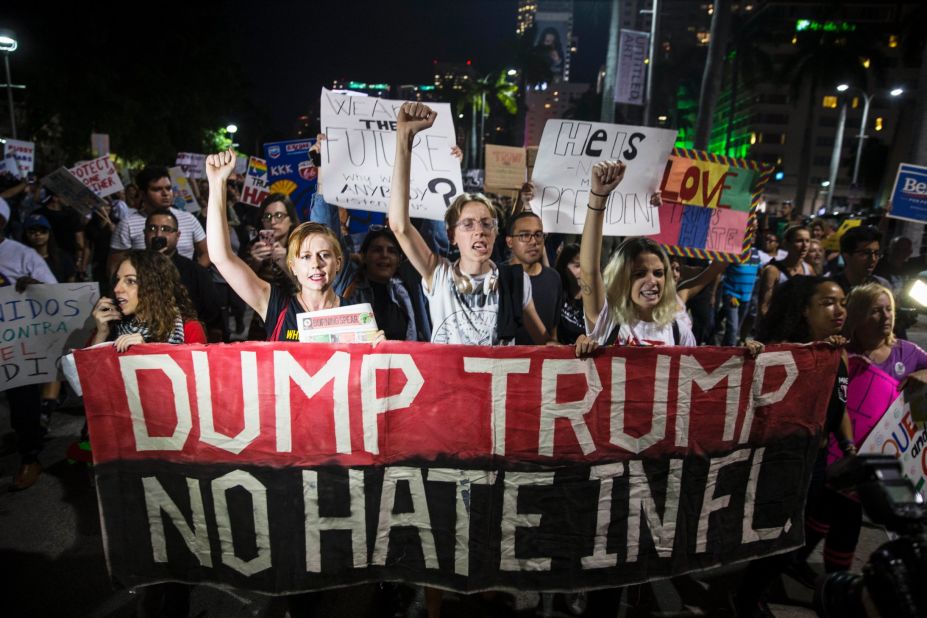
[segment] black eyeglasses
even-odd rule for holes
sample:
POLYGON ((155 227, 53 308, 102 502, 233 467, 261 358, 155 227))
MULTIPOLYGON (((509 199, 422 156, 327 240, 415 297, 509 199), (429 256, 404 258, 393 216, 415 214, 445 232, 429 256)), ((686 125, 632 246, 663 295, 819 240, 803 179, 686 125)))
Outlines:
POLYGON ((279 212, 269 213, 263 213, 262 219, 265 221, 279 221, 284 218, 290 216, 285 212, 279 212))
POLYGON ((152 233, 162 232, 163 233, 172 233, 177 231, 177 228, 167 225, 162 225, 150 224, 145 227, 145 231, 152 233))
POLYGON ((544 241, 545 235, 543 232, 538 231, 533 233, 527 232, 523 232, 510 235, 523 243, 527 243, 532 240, 533 240, 539 243, 544 241))

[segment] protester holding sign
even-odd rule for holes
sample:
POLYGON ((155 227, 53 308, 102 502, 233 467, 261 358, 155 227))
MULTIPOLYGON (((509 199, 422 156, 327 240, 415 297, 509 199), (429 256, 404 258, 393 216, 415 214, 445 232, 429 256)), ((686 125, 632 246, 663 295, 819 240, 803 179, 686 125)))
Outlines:
POLYGON ((206 167, 209 184, 209 211, 214 214, 207 218, 207 240, 213 262, 230 286, 257 314, 264 321, 267 340, 284 341, 298 341, 297 313, 333 308, 347 304, 334 292, 334 281, 344 265, 344 258, 338 239, 330 229, 318 223, 308 222, 301 224, 294 229, 288 241, 286 265, 296 282, 297 293, 292 294, 263 280, 240 258, 232 251, 227 220, 225 183, 235 168, 236 154, 231 149, 207 157, 206 167))
POLYGON ((531 285, 527 275, 519 265, 495 266, 490 257, 497 234, 496 211, 486 197, 479 194, 462 193, 452 202, 444 217, 450 240, 460 250, 460 259, 453 263, 438 256, 430 250, 419 232, 412 226, 409 216, 410 173, 412 144, 416 134, 434 125, 437 114, 424 104, 407 102, 402 105, 397 116, 396 156, 392 179, 389 209, 389 223, 405 254, 423 278, 422 285, 429 302, 433 327, 432 342, 483 345, 509 344, 514 340, 517 321, 517 312, 521 312, 524 325, 535 342, 541 345, 550 339, 536 311, 531 296, 531 285))
POLYGON ((603 223, 608 197, 624 178, 626 167, 622 162, 604 161, 592 166, 591 185, 580 255, 584 314, 589 335, 577 338, 577 352, 584 353, 599 345, 611 344, 640 346, 659 345, 674 345, 695 346, 696 342, 690 327, 683 321, 677 319, 678 304, 675 283, 670 275, 671 267, 664 251, 658 244, 646 238, 634 237, 625 240, 614 254, 604 273, 600 271, 603 223))
MULTIPOLYGON (((927 383, 927 353, 915 344, 894 336, 894 301, 891 291, 882 285, 871 283, 853 288, 847 301, 844 334, 850 339, 847 347, 851 361, 863 361, 869 371, 851 372, 848 390, 848 400, 862 400, 854 391, 873 389, 870 372, 888 376, 898 382, 893 395, 910 385, 927 383)), ((806 559, 812 549, 826 536, 824 561, 827 572, 850 570, 862 525, 862 507, 858 500, 836 491, 827 490, 826 507, 816 514, 818 520, 806 530, 806 544, 801 557, 806 559)), ((874 409, 863 399, 861 404, 848 409, 856 446, 861 446, 872 429, 881 419, 890 402, 873 395, 871 402, 882 409, 874 409)), ((840 451, 832 445, 831 452, 839 456, 840 451)), ((808 574, 807 562, 800 567, 808 574)))
MULTIPOLYGON (((460 250, 460 258, 454 263, 435 254, 412 224, 409 215, 410 183, 412 148, 415 135, 434 125, 437 113, 422 103, 405 102, 397 114, 396 153, 391 184, 388 220, 402 249, 414 267, 422 276, 422 287, 428 300, 433 327, 432 343, 483 345, 505 345, 514 342, 517 322, 522 321, 534 341, 539 344, 550 339, 536 311, 531 296, 531 281, 520 265, 504 265, 497 267, 490 259, 497 233, 496 211, 486 197, 480 194, 462 193, 451 203, 444 216, 450 240, 460 250)), ((441 590, 427 588, 426 601, 429 618, 440 616, 441 590)))
MULTIPOLYGON (((806 545, 792 555, 776 556, 756 561, 750 565, 738 596, 738 615, 754 615, 758 605, 765 605, 762 596, 772 579, 784 569, 799 582, 804 583, 814 580, 814 574, 805 560, 826 531, 832 505, 832 492, 825 487, 828 438, 832 433, 846 453, 855 453, 852 427, 846 411, 848 376, 846 354, 842 354, 827 410, 825 424, 813 470, 806 505, 805 533, 806 545)), ((837 284, 822 277, 797 275, 780 284, 774 292, 765 319, 760 322, 757 339, 765 343, 798 343, 827 342, 833 345, 842 345, 845 340, 840 334, 846 318, 845 297, 842 290, 837 284)), ((829 559, 830 541, 825 549, 825 564, 829 559)))
MULTIPOLYGON (((42 449, 44 436, 48 428, 42 426, 39 410, 40 388, 37 383, 6 389, 12 427, 16 435, 21 461, 20 469, 14 478, 12 489, 21 490, 29 488, 37 481, 41 471, 38 457, 42 449)), ((5 200, 0 197, 0 287, 16 284, 17 291, 22 292, 30 283, 58 283, 43 259, 32 249, 11 239, 5 238, 3 233, 10 217, 10 209, 5 200)))

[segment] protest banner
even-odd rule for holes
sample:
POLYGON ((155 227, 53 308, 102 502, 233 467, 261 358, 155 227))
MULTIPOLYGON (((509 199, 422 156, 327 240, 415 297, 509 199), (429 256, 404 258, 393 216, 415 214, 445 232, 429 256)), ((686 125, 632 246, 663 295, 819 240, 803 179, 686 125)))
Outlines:
POLYGON ((93 191, 82 183, 72 172, 63 166, 42 178, 41 184, 54 193, 68 206, 72 207, 81 214, 86 216, 93 210, 106 205, 105 201, 93 191))
POLYGON ((657 189, 662 171, 674 143, 676 132, 671 130, 551 118, 545 125, 532 174, 536 194, 531 203, 532 211, 541 215, 546 232, 581 233, 585 219, 589 195, 591 170, 595 163, 605 160, 622 160, 628 168, 623 180, 608 198, 603 231, 605 236, 655 234, 661 230, 657 208, 650 205, 650 197, 657 189))
POLYGON ((23 176, 34 171, 35 146, 33 142, 5 138, 3 139, 4 147, 4 156, 11 154, 15 157, 20 171, 23 176))
POLYGON ((184 174, 183 169, 179 167, 172 167, 168 169, 174 195, 174 207, 195 214, 201 210, 199 203, 196 198, 192 185, 189 180, 184 174))
POLYGON ((110 149, 109 134, 91 133, 91 153, 96 157, 106 155, 110 153, 110 149))
POLYGON ((615 86, 614 99, 616 103, 643 105, 644 100, 646 77, 646 66, 645 61, 648 57, 650 33, 621 29, 620 34, 618 72, 615 86))
POLYGON ((859 454, 875 454, 892 455, 899 459, 903 473, 911 480, 917 491, 922 491, 927 479, 927 424, 915 422, 912 418, 909 401, 908 403, 906 393, 898 397, 872 429, 859 450, 859 454))
POLYGON ((80 162, 70 169, 71 173, 87 187, 97 195, 102 198, 120 191, 124 190, 123 184, 113 163, 107 154, 90 161, 80 162))
POLYGON ((58 379, 57 360, 73 348, 83 347, 91 336, 94 326, 91 311, 99 296, 98 283, 40 284, 29 285, 24 293, 17 293, 12 285, 0 288, 0 391, 24 385, 44 383, 58 379))
POLYGON ((847 231, 862 224, 861 219, 847 219, 842 222, 837 230, 826 238, 822 243, 822 248, 827 251, 840 251, 840 240, 847 231))
MULTIPOLYGON (((327 202, 348 208, 381 213, 387 213, 395 147, 396 115, 403 101, 379 98, 342 95, 323 88, 321 100, 321 114, 322 132, 328 136, 321 149, 323 164, 323 194, 327 202)), ((433 126, 415 136, 412 151, 409 211, 412 217, 441 220, 452 199, 462 191, 463 184, 459 162, 451 153, 451 148, 457 143, 450 104, 429 102, 428 106, 438 113, 433 126)))
POLYGON ((202 154, 194 153, 179 152, 176 157, 175 166, 180 167, 187 178, 197 180, 206 178, 205 171, 205 165, 206 155, 202 154))
POLYGON ((312 197, 316 191, 318 174, 318 170, 309 157, 309 150, 315 142, 314 138, 267 143, 263 146, 267 170, 268 192, 273 193, 281 193, 289 197, 294 204, 299 218, 303 221, 308 220, 312 197))
MULTIPOLYGON (((897 389, 898 380, 879 369, 866 356, 855 354, 848 354, 848 366, 846 411, 852 427, 852 432, 857 448, 861 448, 869 434, 900 394, 897 389)), ((843 457, 843 451, 832 434, 828 443, 828 464, 843 457)))
POLYGON ((4 154, 2 161, 0 161, 0 173, 7 173, 17 178, 21 178, 25 177, 25 174, 21 172, 18 163, 14 154, 12 152, 4 154))
POLYGON ((241 201, 246 204, 253 206, 259 206, 269 193, 268 171, 267 162, 263 159, 252 156, 249 159, 245 174, 243 187, 241 195, 241 201))
POLYGON ((239 153, 236 156, 236 163, 234 171, 235 174, 243 175, 247 169, 249 157, 246 155, 239 153))
POLYGON ((663 175, 659 186, 663 202, 659 208, 660 232, 649 237, 661 244, 672 255, 737 262, 748 259, 755 235, 756 210, 765 186, 773 174, 774 167, 748 160, 688 149, 675 148, 672 155, 663 167, 663 175))
POLYGON ((576 359, 571 347, 475 347, 386 341, 375 348, 362 344, 241 343, 233 346, 150 344, 119 354, 111 347, 77 351, 75 355, 89 423, 107 559, 114 580, 127 587, 168 580, 217 584, 275 594, 382 581, 403 581, 468 592, 487 589, 574 590, 625 585, 757 558, 801 546, 804 502, 831 392, 839 354, 826 346, 770 346, 754 360, 737 348, 609 348, 588 359, 576 359))
POLYGON ((891 197, 891 210, 887 213, 888 217, 919 223, 927 223, 927 167, 903 163, 899 166, 891 197))
POLYGON ((505 189, 520 189, 526 180, 527 170, 527 154, 525 148, 502 146, 487 144, 485 148, 485 176, 484 185, 505 189))

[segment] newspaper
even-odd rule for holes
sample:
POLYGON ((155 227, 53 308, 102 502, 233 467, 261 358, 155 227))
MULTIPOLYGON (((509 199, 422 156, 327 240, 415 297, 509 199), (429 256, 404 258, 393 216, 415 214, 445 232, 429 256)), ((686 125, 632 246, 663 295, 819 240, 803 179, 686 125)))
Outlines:
POLYGON ((297 322, 300 342, 335 343, 352 343, 371 342, 377 337, 378 328, 372 308, 368 302, 354 305, 297 314, 297 322))

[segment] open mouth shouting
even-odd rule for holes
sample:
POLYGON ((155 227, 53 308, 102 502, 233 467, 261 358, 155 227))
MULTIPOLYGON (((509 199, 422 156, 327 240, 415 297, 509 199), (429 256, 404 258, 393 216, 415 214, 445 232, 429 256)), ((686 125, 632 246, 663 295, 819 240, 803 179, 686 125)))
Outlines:
POLYGON ((641 287, 639 295, 645 302, 651 303, 655 303, 659 302, 661 294, 661 290, 659 286, 655 285, 641 287))

